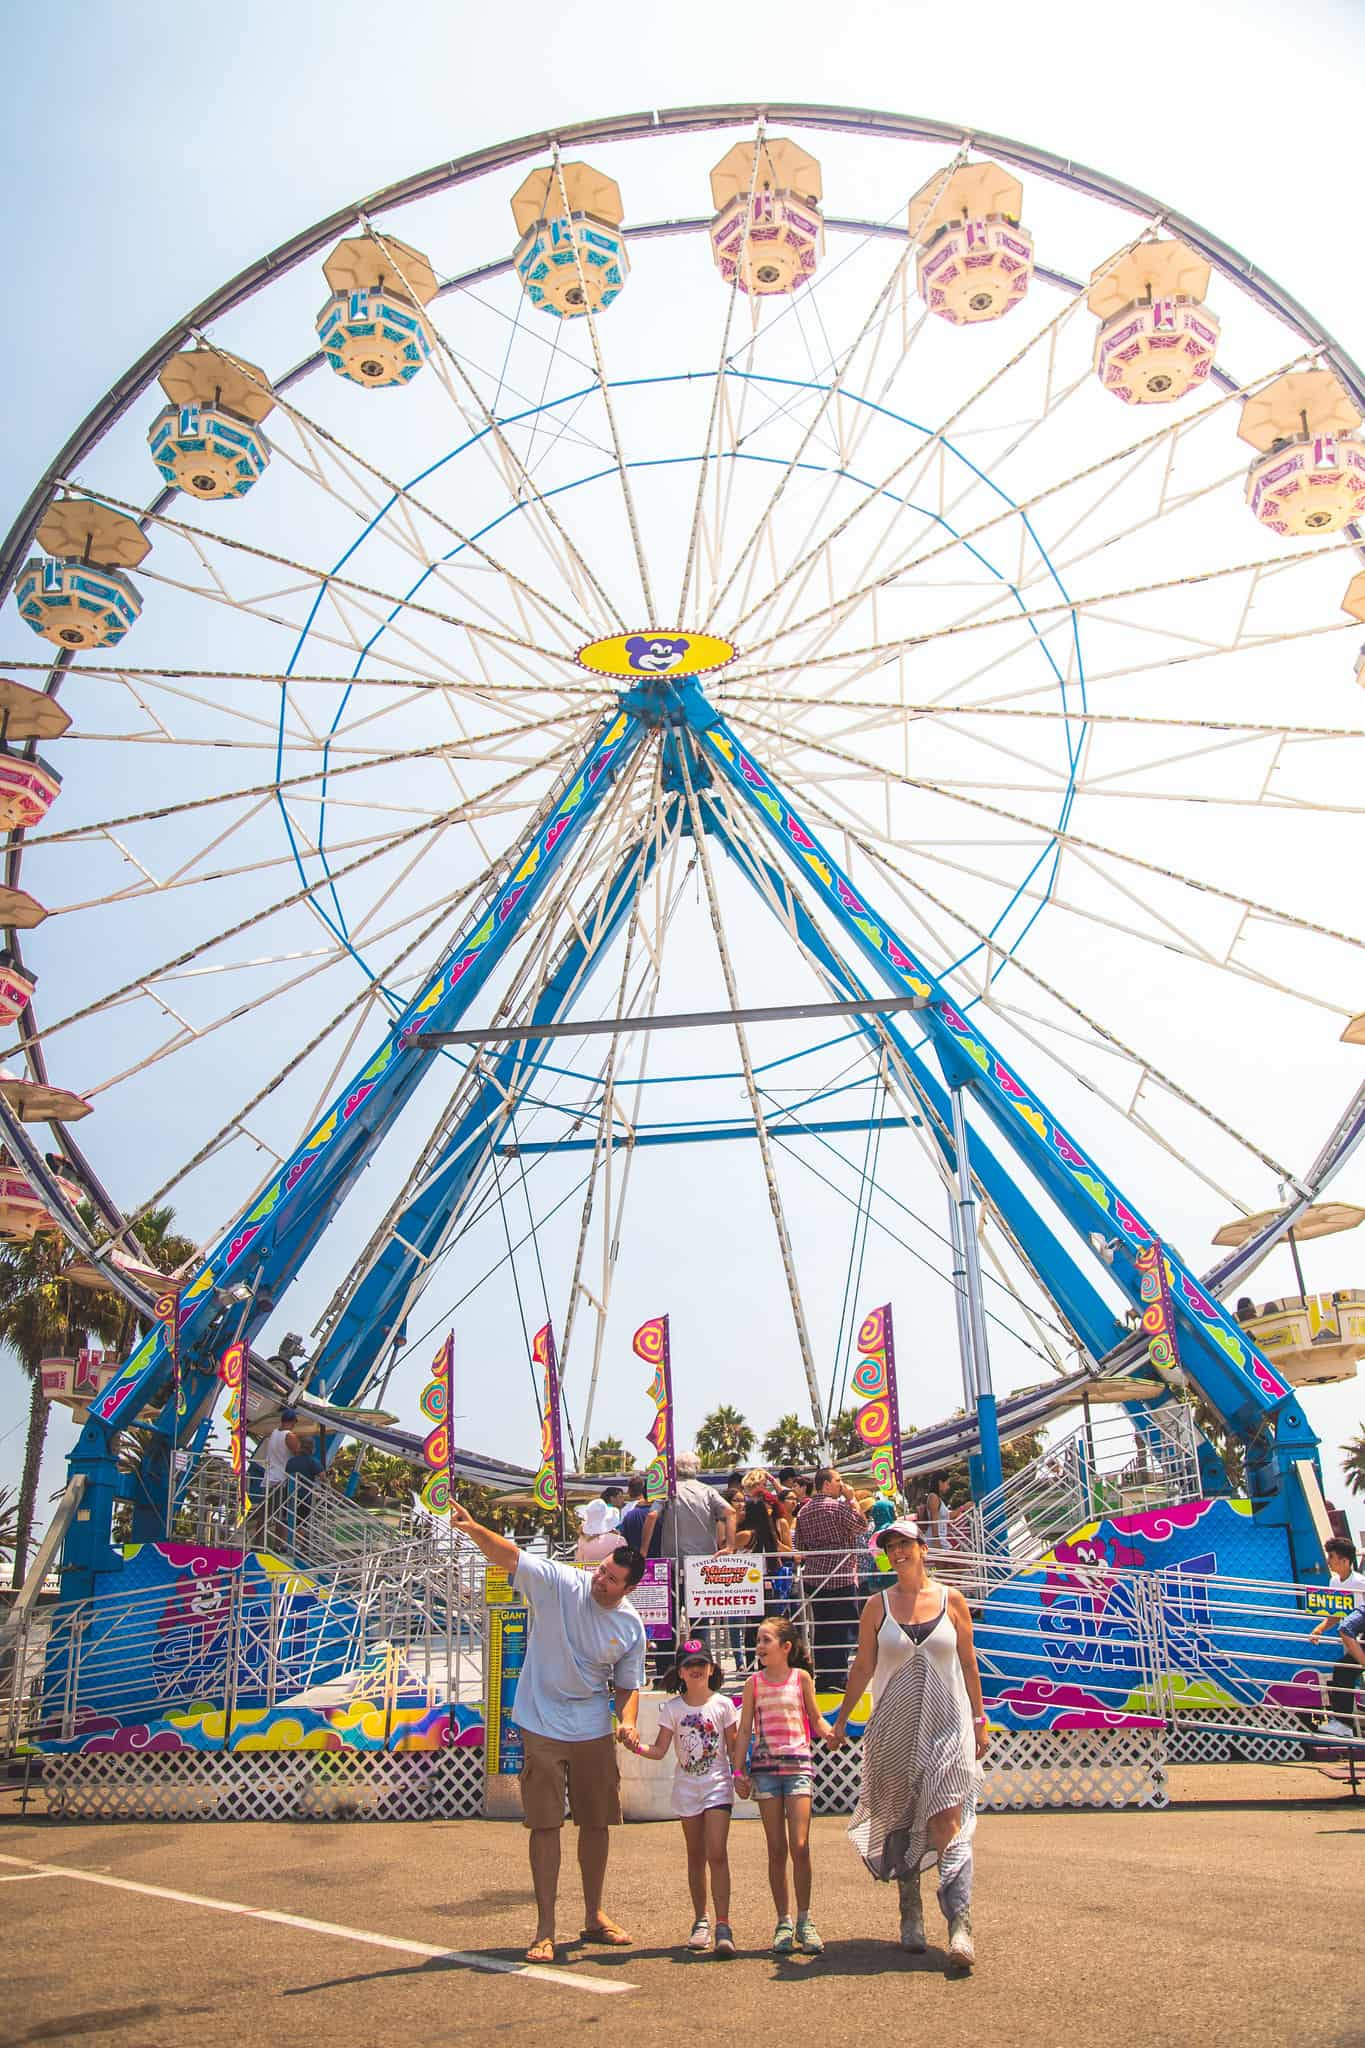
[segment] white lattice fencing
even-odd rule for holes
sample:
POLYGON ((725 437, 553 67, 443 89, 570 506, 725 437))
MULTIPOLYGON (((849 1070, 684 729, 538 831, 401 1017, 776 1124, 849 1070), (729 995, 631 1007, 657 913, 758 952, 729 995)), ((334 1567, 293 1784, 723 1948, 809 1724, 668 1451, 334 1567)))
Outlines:
POLYGON ((334 1751, 184 1753, 168 1755, 76 1754, 45 1759, 42 1783, 49 1814, 58 1820, 413 1821, 478 1817, 483 1811, 484 1773, 481 1747, 405 1753, 334 1751))
MULTIPOLYGON (((981 1812, 1025 1809, 1165 1807, 1169 1801, 1165 1739, 1163 1730, 1118 1729, 1114 1730, 995 1731, 983 1768, 978 1805, 981 1812)), ((817 1814, 851 1814, 856 1806, 861 1766, 859 1744, 854 1741, 835 1753, 816 1748, 814 1809, 817 1814)))

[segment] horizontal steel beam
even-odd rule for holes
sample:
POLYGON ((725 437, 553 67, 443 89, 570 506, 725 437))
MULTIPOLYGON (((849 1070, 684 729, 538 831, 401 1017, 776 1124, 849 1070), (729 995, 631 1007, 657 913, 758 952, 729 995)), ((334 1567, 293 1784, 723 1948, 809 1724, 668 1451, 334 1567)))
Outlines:
MULTIPOLYGON (((757 1128, 750 1124, 707 1129, 619 1133, 610 1141, 612 1149, 630 1149, 647 1146, 754 1140, 757 1128)), ((836 1119, 797 1124, 784 1121, 781 1111, 768 1118, 769 1134, 784 1140, 833 1133, 908 1128, 910 1120, 897 1116, 874 1119, 836 1119)), ((510 1158, 522 1156, 595 1149, 599 1140, 595 1137, 504 1144, 496 1148, 499 1156, 510 1158)))
POLYGON ((413 1042, 428 1048, 465 1044, 506 1043, 551 1037, 580 1037, 777 1021, 842 1018, 925 1009, 928 999, 910 996, 649 1016, 587 1020, 547 1025, 500 1026, 495 1024, 464 1030, 413 1034, 413 1042))

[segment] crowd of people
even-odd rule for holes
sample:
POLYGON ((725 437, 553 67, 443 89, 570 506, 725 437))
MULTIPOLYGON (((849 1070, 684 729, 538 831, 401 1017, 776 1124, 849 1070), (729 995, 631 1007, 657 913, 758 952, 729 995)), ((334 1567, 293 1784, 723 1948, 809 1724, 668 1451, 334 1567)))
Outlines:
MULTIPOLYGON (((781 1616, 802 1616, 818 1689, 835 1690, 847 1670, 857 1637, 862 1597, 892 1579, 873 1562, 867 1538, 897 1515, 897 1504, 851 1487, 834 1466, 803 1474, 794 1467, 750 1469, 719 1487, 701 1481, 699 1459, 691 1453, 678 1457, 676 1490, 667 1502, 647 1502, 644 1474, 605 1481, 601 1493, 581 1510, 575 1562, 593 1564, 620 1543, 647 1558, 673 1561, 675 1591, 680 1595, 688 1558, 747 1551, 764 1559, 764 1612, 781 1616)), ((941 1480, 932 1480, 915 1511, 916 1520, 937 1547, 947 1544, 949 1513, 941 1480)), ((716 1647, 733 1666, 747 1670, 756 1659, 756 1623, 721 1628, 716 1647)), ((671 1637, 657 1649, 662 1670, 674 1645, 671 1637)))

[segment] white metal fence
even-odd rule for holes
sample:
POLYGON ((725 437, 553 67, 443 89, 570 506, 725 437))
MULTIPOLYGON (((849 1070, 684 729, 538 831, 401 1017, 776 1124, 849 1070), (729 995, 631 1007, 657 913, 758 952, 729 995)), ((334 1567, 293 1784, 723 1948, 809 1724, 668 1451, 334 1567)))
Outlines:
MULTIPOLYGON (((485 1690, 483 1563, 471 1545, 431 1531, 419 1542, 361 1553, 326 1569, 214 1569, 185 1575, 181 1590, 112 1595, 26 1616, 1 1645, 0 1740, 9 1751, 36 1740, 59 1746, 107 1730, 116 1749, 118 1722, 154 1722, 172 1712, 201 1711, 201 1740, 228 1752, 250 1746, 260 1714, 289 1706, 320 1711, 363 1697, 384 1717, 407 1707, 480 1706, 485 1690)), ((1133 1729, 1159 1731, 1168 1757, 1286 1757, 1321 1752, 1326 1713, 1350 1725, 1365 1756, 1365 1697, 1330 1628, 1320 1643, 1309 1638, 1323 1611, 1317 1591, 1280 1583, 1068 1564, 1063 1573, 1031 1568, 1002 1580, 998 1554, 957 1550, 932 1559, 940 1576, 961 1588, 976 1619, 976 1649, 988 1708, 1011 1737, 1133 1729)), ((809 1642, 820 1692, 842 1692, 862 1601, 879 1579, 864 1553, 848 1552, 861 1583, 818 1586, 793 1556, 753 1556, 764 1614, 787 1613, 809 1642)), ((759 1613, 710 1619, 706 1633, 730 1684, 753 1666, 759 1613)), ((670 1661, 678 1632, 697 1623, 673 1605, 671 1631, 650 1649, 653 1674, 670 1661)))

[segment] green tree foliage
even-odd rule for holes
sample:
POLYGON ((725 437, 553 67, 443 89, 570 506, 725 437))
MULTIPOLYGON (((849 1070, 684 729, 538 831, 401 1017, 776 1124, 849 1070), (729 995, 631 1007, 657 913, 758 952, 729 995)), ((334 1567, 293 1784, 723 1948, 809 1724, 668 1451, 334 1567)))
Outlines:
POLYGON ((809 1467, 815 1464, 819 1455, 819 1440, 813 1427, 802 1424, 795 1413, 781 1416, 775 1425, 765 1433, 761 1442, 761 1454, 768 1465, 779 1466, 786 1464, 809 1467))
POLYGON ((69 1253, 65 1240, 54 1233, 46 1232, 26 1242, 0 1244, 0 1343, 13 1354, 30 1384, 28 1423, 16 1518, 12 1585, 21 1585, 33 1534, 36 1501, 50 1406, 42 1392, 40 1366, 45 1357, 73 1355, 95 1337, 102 1342, 116 1340, 123 1325, 123 1304, 118 1297, 79 1286, 62 1275, 69 1253))
POLYGON ((1202 1394, 1193 1393, 1192 1398, 1195 1424, 1222 1462, 1230 1487, 1234 1493, 1241 1493, 1245 1485, 1245 1445, 1230 1429, 1222 1416, 1202 1394))
MULTIPOLYGON (((932 1479, 936 1476, 940 1482, 938 1489, 953 1512, 969 1503, 972 1498, 967 1460, 961 1460, 944 1466, 938 1475, 928 1475, 907 1487, 913 1500, 921 1499, 930 1489, 932 1479)), ((1041 1434, 1031 1433, 1014 1438, 1001 1444, 1002 1477, 1007 1481, 1042 1454, 1043 1442, 1041 1434)))
POLYGON ((584 1462, 583 1470, 590 1473, 621 1473, 630 1469, 630 1458, 625 1446, 617 1436, 608 1436, 600 1439, 588 1449, 584 1462))
POLYGON ((713 1470, 728 1466, 737 1466, 748 1458, 755 1441, 755 1433, 743 1415, 732 1405, 722 1404, 705 1416, 696 1434, 695 1449, 704 1467, 713 1470))
POLYGON ((841 1411, 830 1423, 830 1435, 834 1456, 838 1462, 868 1456, 867 1448, 858 1434, 856 1422, 860 1407, 850 1407, 841 1411))
MULTIPOLYGON (((45 1232, 26 1242, 0 1244, 0 1345, 12 1352, 30 1382, 29 1417, 14 1536, 13 1584, 21 1584, 32 1539, 36 1501, 50 1406, 42 1394, 40 1366, 44 1357, 71 1356, 93 1341, 123 1357, 131 1348, 140 1326, 135 1312, 119 1295, 79 1284, 68 1276, 73 1254, 65 1239, 56 1232, 45 1232)), ((131 1227, 139 1257, 161 1272, 171 1272, 197 1254, 194 1242, 173 1232, 174 1211, 169 1206, 148 1212, 131 1227)), ((87 1203, 81 1203, 81 1214, 92 1234, 101 1236, 104 1224, 87 1203)))
POLYGON ((1353 1439, 1341 1446, 1346 1482, 1350 1490, 1357 1495, 1365 1495, 1365 1427, 1353 1439))

